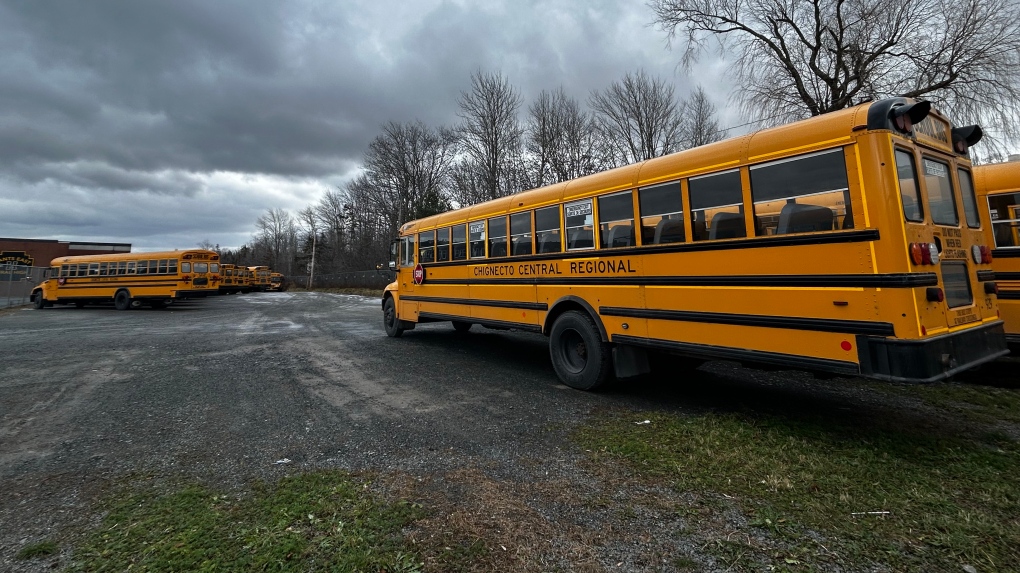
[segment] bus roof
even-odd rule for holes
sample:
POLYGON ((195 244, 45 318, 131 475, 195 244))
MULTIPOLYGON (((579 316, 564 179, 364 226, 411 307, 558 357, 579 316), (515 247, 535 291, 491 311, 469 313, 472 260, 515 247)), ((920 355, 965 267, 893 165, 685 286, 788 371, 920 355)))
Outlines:
POLYGON ((51 261, 51 266, 56 266, 61 264, 118 261, 130 261, 169 258, 181 259, 184 255, 206 254, 209 260, 218 260, 219 255, 214 251, 202 249, 187 249, 181 250, 150 252, 119 253, 88 255, 70 256, 57 257, 51 261))
POLYGON ((877 104, 887 107, 893 104, 914 102, 904 98, 876 101, 705 145, 636 163, 461 208, 403 224, 398 231, 405 234, 417 230, 462 223, 508 212, 523 211, 568 201, 595 193, 607 193, 725 170, 751 162, 760 162, 786 155, 794 148, 799 154, 829 148, 851 142, 854 132, 882 127, 869 123, 868 110, 877 104))
POLYGON ((973 172, 976 190, 980 195, 1020 190, 1020 160, 1008 162, 975 166, 973 172))

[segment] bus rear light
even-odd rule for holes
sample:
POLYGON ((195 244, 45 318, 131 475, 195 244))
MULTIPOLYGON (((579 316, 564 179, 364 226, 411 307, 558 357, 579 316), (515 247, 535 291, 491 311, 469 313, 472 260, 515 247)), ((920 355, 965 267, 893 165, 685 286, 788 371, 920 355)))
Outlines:
POLYGON ((849 341, 845 340, 843 340, 840 345, 842 350, 846 351, 850 351, 852 349, 852 345, 849 341))
POLYGON ((910 243, 910 253, 911 259, 915 265, 919 265, 923 264, 922 243, 910 243))
POLYGON ((996 281, 984 282, 984 289, 986 294, 990 294, 998 295, 999 290, 996 281))
POLYGON ((919 101, 912 104, 895 106, 890 111, 893 125, 897 131, 906 134, 911 134, 913 130, 913 125, 921 122, 927 117, 931 109, 931 102, 919 101))
POLYGON ((927 331, 925 326, 922 325, 921 328, 921 334, 922 336, 926 336, 927 335, 927 331))
POLYGON ((973 259, 976 264, 982 264, 982 255, 980 247, 977 245, 973 245, 971 250, 973 259))
POLYGON ((992 253, 991 249, 987 246, 983 245, 979 247, 982 259, 982 264, 989 264, 993 261, 992 253))
POLYGON ((942 289, 937 287, 930 287, 926 289, 926 297, 929 302, 943 302, 945 297, 942 289))

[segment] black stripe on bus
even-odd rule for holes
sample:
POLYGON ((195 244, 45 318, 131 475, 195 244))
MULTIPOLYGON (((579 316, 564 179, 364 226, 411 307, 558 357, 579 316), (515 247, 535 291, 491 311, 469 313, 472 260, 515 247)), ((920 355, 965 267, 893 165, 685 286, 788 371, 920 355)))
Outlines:
POLYGON ((548 303, 538 303, 492 300, 451 298, 441 297, 425 297, 410 295, 402 295, 401 300, 450 304, 493 307, 543 311, 548 310, 548 303))
POLYGON ((994 279, 1004 281, 1020 281, 1020 272, 1006 272, 996 271, 994 274, 994 279))
POLYGON ((733 360, 754 363, 763 363, 799 369, 818 370, 849 375, 860 375, 859 366, 853 362, 785 354, 728 347, 680 342, 624 335, 613 335, 612 342, 631 345, 651 349, 678 353, 684 355, 707 359, 733 360))
POLYGON ((886 336, 895 336, 894 325, 890 323, 852 320, 828 319, 706 312, 644 309, 616 307, 599 307, 599 313, 606 316, 613 316, 691 322, 764 327, 839 333, 886 336))
POLYGON ((992 258, 1020 258, 1020 248, 1012 248, 1008 249, 996 249, 992 250, 992 258))
POLYGON ((468 322, 496 328, 511 329, 541 333, 541 326, 533 324, 520 323, 480 318, 476 317, 468 317, 426 312, 420 312, 418 317, 434 321, 457 321, 468 322))
POLYGON ((587 259, 594 256, 609 257, 618 257, 651 254, 759 248, 804 245, 864 242, 879 240, 879 232, 876 228, 852 231, 843 231, 826 234, 800 235, 779 235, 738 239, 625 247, 606 249, 597 249, 487 258, 474 258, 451 261, 421 263, 427 268, 473 264, 502 263, 514 261, 529 261, 587 259))
POLYGON ((724 276, 654 276, 632 277, 627 276, 516 278, 502 279, 468 278, 448 279, 428 279, 425 285, 554 285, 577 286, 622 286, 626 285, 663 286, 712 286, 858 288, 912 288, 939 285, 936 273, 889 273, 885 274, 817 275, 746 275, 724 276))
POLYGON ((163 282, 135 283, 110 283, 80 284, 69 284, 59 285, 58 290, 63 289, 88 289, 111 288, 135 288, 158 287, 175 287, 180 283, 174 282, 167 283, 163 282))
POLYGON ((979 282, 987 282, 996 280, 997 276, 998 276, 996 272, 991 270, 981 270, 977 272, 977 278, 979 282))
POLYGON ((1000 290, 997 296, 999 300, 1020 300, 1020 291, 1006 291, 1000 290))

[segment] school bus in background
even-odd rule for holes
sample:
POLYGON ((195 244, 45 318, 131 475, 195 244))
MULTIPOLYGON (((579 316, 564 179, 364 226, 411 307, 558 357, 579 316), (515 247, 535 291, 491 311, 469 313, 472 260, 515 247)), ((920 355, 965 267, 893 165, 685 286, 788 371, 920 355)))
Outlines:
POLYGON ((269 285, 267 289, 269 291, 285 291, 284 282, 284 276, 282 273, 272 272, 271 271, 269 279, 269 285))
POLYGON ((232 294, 244 292, 245 288, 243 275, 244 269, 232 264, 221 264, 221 281, 219 285, 219 294, 232 294))
POLYGON ((73 304, 79 308, 88 304, 110 302, 120 311, 144 305, 160 309, 175 300, 201 297, 217 293, 220 278, 219 255, 212 251, 200 249, 139 253, 124 253, 60 257, 53 259, 46 278, 31 294, 36 310, 59 304, 73 304))
POLYGON ((979 126, 954 127, 927 102, 893 97, 402 224, 391 251, 397 280, 385 288, 382 302, 385 331, 393 338, 423 322, 449 321, 460 332, 475 325, 547 334, 553 367, 562 382, 579 389, 594 389, 614 375, 623 378, 657 369, 681 378, 681 368, 712 358, 898 381, 936 381, 1008 353, 989 262, 970 260, 971 248, 987 246, 972 186, 968 148, 982 137, 979 126))
POLYGON ((990 257, 998 290, 999 309, 1004 320, 1007 339, 1015 352, 1020 350, 1020 160, 1006 163, 983 165, 974 167, 975 186, 982 215, 989 217, 985 222, 988 235, 986 241, 992 248, 991 252, 975 251, 973 257, 990 257))
POLYGON ((249 266, 248 269, 251 273, 251 277, 250 286, 251 290, 262 291, 266 291, 269 286, 269 282, 270 270, 268 266, 249 266))

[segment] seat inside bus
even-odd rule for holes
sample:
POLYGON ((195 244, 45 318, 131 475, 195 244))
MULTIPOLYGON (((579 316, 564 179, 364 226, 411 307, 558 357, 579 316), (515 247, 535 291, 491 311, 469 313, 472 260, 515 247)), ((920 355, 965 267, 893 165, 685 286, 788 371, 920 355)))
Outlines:
POLYGON ((737 238, 746 236, 745 224, 743 215, 739 213, 718 213, 712 218, 709 239, 737 238))
POLYGON ((776 234, 783 234, 833 230, 834 213, 830 208, 822 206, 805 204, 788 203, 781 209, 776 234))
POLYGON ((656 226, 652 243, 657 244, 677 242, 683 242, 685 239, 683 219, 661 219, 656 226))
POLYGON ((610 228, 607 236, 606 245, 611 248, 614 247, 620 247, 631 246, 633 243, 633 225, 617 225, 610 228))
POLYGON ((594 248, 593 231, 590 229, 579 228, 571 232, 568 243, 569 248, 573 249, 594 248))

